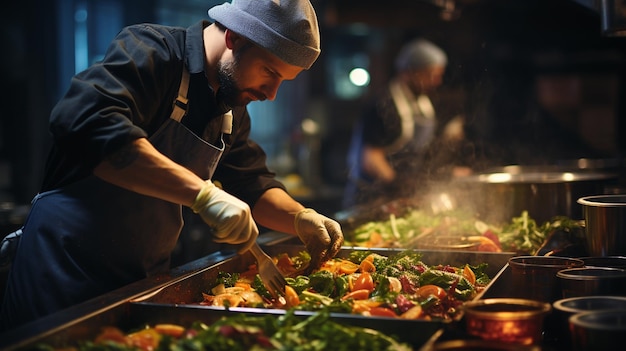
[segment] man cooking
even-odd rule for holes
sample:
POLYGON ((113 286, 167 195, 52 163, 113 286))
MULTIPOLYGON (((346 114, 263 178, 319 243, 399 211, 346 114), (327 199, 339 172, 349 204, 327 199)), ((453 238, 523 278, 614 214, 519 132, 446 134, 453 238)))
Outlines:
POLYGON ((364 105, 360 118, 356 121, 348 154, 349 175, 344 194, 343 207, 347 209, 361 205, 371 206, 377 200, 387 201, 406 198, 412 196, 421 180, 428 171, 428 150, 442 140, 454 142, 462 137, 462 116, 456 116, 447 123, 440 133, 436 133, 441 117, 436 114, 430 96, 443 84, 443 78, 448 62, 447 54, 438 46, 425 38, 417 38, 405 44, 401 49, 395 59, 395 74, 378 94, 377 98, 364 105))
POLYGON ((208 15, 216 22, 201 21, 186 29, 150 24, 133 25, 123 29, 113 41, 103 59, 75 76, 66 95, 60 100, 51 113, 50 128, 54 141, 48 160, 41 191, 34 199, 13 260, 1 313, 2 330, 28 322, 144 278, 169 269, 170 256, 183 226, 181 206, 188 206, 210 226, 214 241, 236 245, 240 253, 251 247, 259 233, 256 222, 267 228, 299 236, 311 255, 313 266, 333 257, 343 243, 343 235, 338 223, 296 202, 266 167, 264 151, 249 138, 251 124, 246 105, 252 101, 273 100, 281 83, 310 68, 320 54, 320 38, 316 14, 308 0, 234 0, 209 9, 208 15))

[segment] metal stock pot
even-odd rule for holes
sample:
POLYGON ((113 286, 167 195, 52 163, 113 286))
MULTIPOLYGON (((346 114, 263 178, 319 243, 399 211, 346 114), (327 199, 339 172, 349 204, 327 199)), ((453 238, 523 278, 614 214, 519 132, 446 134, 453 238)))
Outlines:
POLYGON ((616 183, 618 179, 617 174, 591 171, 569 171, 553 167, 530 167, 516 166, 508 167, 470 176, 456 180, 453 185, 459 195, 458 202, 472 208, 485 220, 501 222, 509 222, 511 218, 519 216, 522 211, 528 211, 529 216, 541 224, 556 216, 566 216, 573 219, 582 219, 582 207, 575 201, 582 196, 594 194, 602 194, 607 187, 616 183))

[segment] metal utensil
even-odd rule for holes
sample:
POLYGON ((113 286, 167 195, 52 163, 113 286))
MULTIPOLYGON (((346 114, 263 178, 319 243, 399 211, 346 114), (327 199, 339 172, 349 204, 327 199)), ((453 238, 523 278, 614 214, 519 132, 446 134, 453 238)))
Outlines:
POLYGON ((271 257, 264 252, 256 242, 250 249, 251 252, 255 257, 257 261, 258 271, 262 281, 270 293, 276 298, 281 297, 285 295, 285 287, 287 283, 285 279, 273 261, 271 257))

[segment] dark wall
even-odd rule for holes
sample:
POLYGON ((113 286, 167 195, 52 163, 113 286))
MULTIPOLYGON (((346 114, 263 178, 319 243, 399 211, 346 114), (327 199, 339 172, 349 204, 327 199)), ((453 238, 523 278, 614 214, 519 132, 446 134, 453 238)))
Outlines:
POLYGON ((0 161, 4 164, 6 172, 2 175, 4 188, 0 188, 0 201, 15 201, 19 203, 27 203, 36 190, 43 165, 41 161, 46 145, 46 129, 45 120, 52 102, 50 91, 54 89, 56 57, 54 37, 55 27, 55 10, 53 1, 26 0, 17 2, 7 2, 0 16, 2 27, 0 38, 4 46, 3 53, 0 57, 1 82, 0 103, 3 107, 0 111, 0 161))
POLYGON ((39 188, 48 148, 50 142, 47 123, 49 113, 56 101, 64 92, 74 71, 73 32, 74 9, 78 2, 93 10, 87 21, 91 26, 90 48, 93 54, 102 53, 115 33, 121 28, 106 27, 115 20, 121 25, 154 20, 154 0, 118 1, 122 10, 115 18, 99 16, 98 5, 110 6, 112 2, 91 0, 26 0, 6 2, 0 14, 0 39, 4 47, 0 60, 0 78, 1 84, 0 103, 3 107, 0 111, 0 203, 28 204, 39 188))
MULTIPOLYGON (((578 106, 568 116, 584 127, 585 112, 594 110, 596 101, 603 106, 602 114, 611 115, 587 130, 598 129, 589 137, 609 139, 617 145, 604 146, 597 152, 597 157, 623 156, 625 135, 606 135, 623 131, 624 107, 614 102, 624 100, 624 58, 626 47, 623 38, 601 37, 599 13, 570 0, 496 0, 457 1, 468 5, 460 8, 459 17, 451 21, 441 20, 438 9, 429 1, 389 0, 381 7, 379 1, 361 0, 315 1, 323 31, 323 53, 316 66, 317 73, 323 71, 330 53, 335 28, 358 23, 384 30, 387 34, 373 44, 371 50, 373 86, 383 84, 389 73, 389 62, 404 40, 416 35, 425 35, 436 41, 448 51, 451 64, 447 73, 446 82, 453 93, 461 91, 472 135, 482 143, 505 144, 512 140, 522 144, 527 141, 521 136, 532 136, 533 146, 550 137, 535 133, 542 130, 530 122, 537 118, 535 85, 538 77, 574 78, 586 84, 580 100, 588 105, 578 106), (605 124, 611 127, 611 131, 603 131, 605 124), (610 105, 616 111, 605 111, 610 105)), ((71 24, 73 7, 79 0, 25 0, 6 3, 0 15, 2 26, 0 34, 4 47, 0 68, 2 85, 0 120, 0 202, 28 203, 38 189, 49 142, 47 127, 48 114, 73 72, 71 24)), ((315 74, 311 82, 314 99, 328 101, 330 121, 340 121, 340 136, 349 129, 361 101, 340 101, 328 96, 324 74, 315 74)), ((123 10, 118 21, 123 24, 154 20, 158 0, 119 0, 123 10)), ((341 151, 345 145, 327 148, 336 164, 326 165, 331 182, 340 184, 343 176, 341 151)), ((516 150, 505 146, 495 155, 488 149, 485 156, 495 158, 494 162, 527 161, 519 155, 510 155, 516 150)), ((107 34, 98 40, 104 46, 107 42, 106 37, 120 29, 107 27, 107 20, 93 21, 107 34)), ((82 0, 91 7, 113 2, 104 0, 82 0)), ((331 134, 328 139, 339 139, 331 134)))
MULTIPOLYGON (((430 1, 389 0, 382 9, 375 0, 327 0, 327 10, 334 26, 338 27, 361 23, 383 29, 388 33, 385 50, 374 52, 380 59, 372 75, 378 77, 390 76, 389 63, 402 42, 416 36, 424 36, 436 42, 448 52, 449 60, 444 89, 464 99, 462 111, 466 116, 469 154, 462 155, 466 160, 475 161, 472 165, 484 168, 494 165, 513 164, 539 164, 565 162, 578 158, 624 158, 624 116, 623 97, 626 86, 624 76, 626 61, 626 37, 603 37, 599 11, 577 1, 567 0, 497 0, 455 1, 459 7, 455 20, 441 19, 441 10, 430 1)), ((346 111, 338 111, 337 116, 353 112, 359 101, 350 106, 345 103, 346 111)), ((379 79, 375 84, 384 84, 385 79, 379 79)))

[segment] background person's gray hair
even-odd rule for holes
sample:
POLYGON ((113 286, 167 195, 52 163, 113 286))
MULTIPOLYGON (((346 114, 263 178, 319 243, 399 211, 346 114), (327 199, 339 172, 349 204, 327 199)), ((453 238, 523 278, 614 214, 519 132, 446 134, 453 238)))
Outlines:
POLYGON ((225 3, 214 7, 208 10, 209 16, 230 30, 243 36, 274 54, 286 63, 306 69, 310 68, 320 54, 320 36, 316 14, 309 0, 233 0, 232 3, 225 3))
POLYGON ((396 58, 395 65, 396 70, 399 72, 410 70, 422 69, 431 66, 437 65, 446 66, 447 64, 447 55, 442 49, 433 43, 423 38, 419 38, 408 43, 403 46, 396 58))

